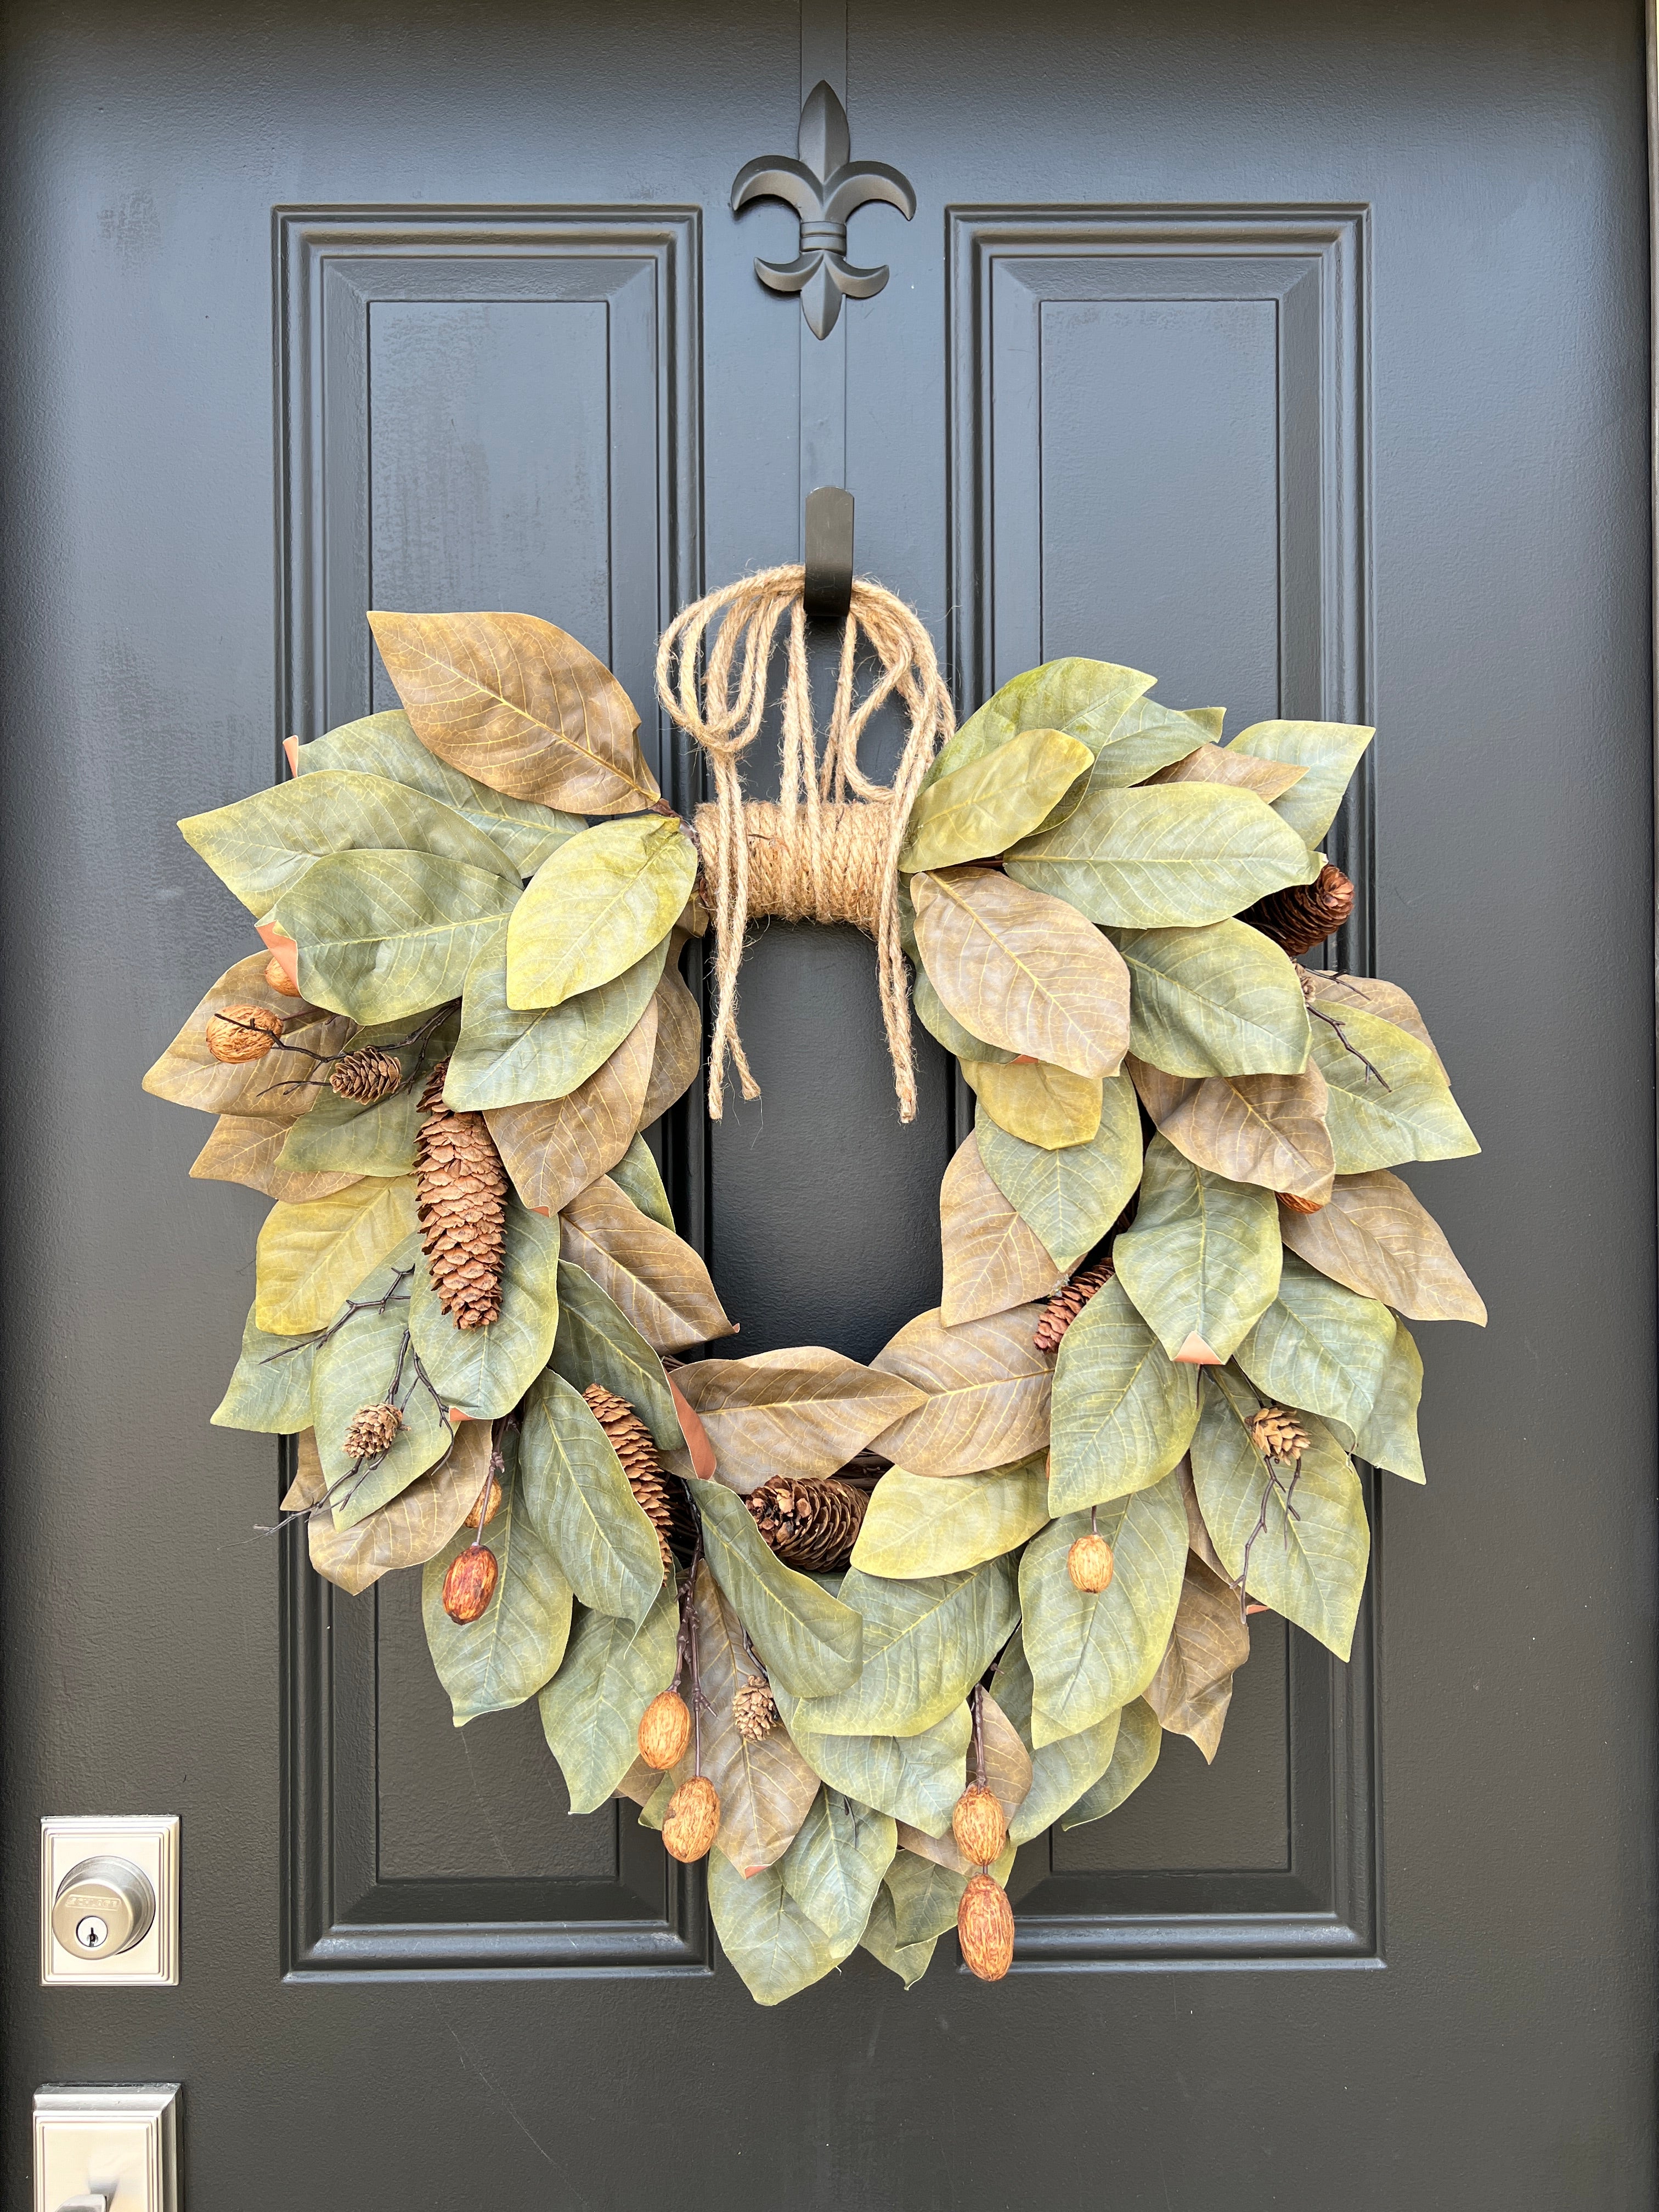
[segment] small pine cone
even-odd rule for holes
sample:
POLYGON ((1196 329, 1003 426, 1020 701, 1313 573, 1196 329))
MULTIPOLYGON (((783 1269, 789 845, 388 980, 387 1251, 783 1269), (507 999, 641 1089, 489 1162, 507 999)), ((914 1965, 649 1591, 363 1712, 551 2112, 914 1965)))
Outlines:
POLYGON ((1006 1820, 1000 1800, 989 1788, 970 1784, 962 1793, 952 1813, 952 1833, 958 1850, 974 1865, 985 1868, 1000 1857, 1007 1843, 1006 1820))
POLYGON ((682 1757, 691 1735, 692 1716, 684 1699, 672 1689, 659 1693, 647 1707, 637 1729, 637 1746, 641 1758, 654 1771, 667 1771, 682 1757))
POLYGON ((494 1553, 477 1541, 457 1554, 446 1573, 441 1597, 444 1609, 451 1620, 462 1626, 476 1622, 488 1608, 496 1585, 500 1568, 494 1553))
POLYGON ((328 1077, 330 1089, 343 1099, 373 1104, 390 1096, 400 1087, 404 1079, 401 1065, 394 1054, 377 1046, 350 1051, 336 1061, 328 1077))
POLYGON ((507 1175, 481 1113, 453 1111, 443 1103, 442 1093, 448 1062, 436 1067, 420 1101, 423 1117, 416 1141, 417 1212, 423 1248, 440 1306, 462 1330, 487 1326, 500 1317, 507 1175))
POLYGON ((1291 1212, 1301 1215, 1309 1215, 1321 1211, 1325 1201, 1312 1200, 1286 1192, 1278 1192, 1276 1195, 1279 1203, 1291 1212))
POLYGON ((230 1065, 260 1060, 268 1054, 283 1033, 283 1020, 272 1011, 255 1005, 240 1003, 220 1008, 209 1018, 204 1033, 208 1048, 216 1060, 230 1065))
POLYGON ((1264 1406, 1253 1418, 1249 1426, 1251 1441, 1263 1458, 1282 1464, 1294 1464, 1310 1446, 1311 1438, 1292 1414, 1276 1406, 1264 1406))
POLYGON ((1090 1532, 1076 1539, 1069 1548, 1066 1561, 1068 1576, 1076 1589, 1085 1594, 1098 1595, 1109 1586, 1114 1574, 1114 1554, 1110 1544, 1096 1532, 1090 1532))
POLYGON ((1089 1300, 1111 1279, 1115 1270, 1110 1257, 1103 1257, 1078 1269, 1048 1304, 1032 1338, 1036 1350, 1056 1354, 1066 1332, 1089 1300))
POLYGON ((663 1843, 669 1854, 682 1863, 690 1863, 705 1857, 714 1840, 720 1821, 720 1802, 714 1784, 705 1777, 695 1774, 674 1790, 665 1815, 662 1828, 663 1843))
POLYGON ((495 1518, 502 1500, 501 1484, 493 1474, 489 1480, 487 1498, 475 1503, 465 1516, 464 1525, 476 1529, 495 1518))
POLYGON ((1255 902, 1238 917, 1269 938, 1294 959, 1323 942, 1347 921, 1354 905, 1355 891, 1352 880, 1336 866, 1327 863, 1313 884, 1289 886, 1255 902))
POLYGON ((291 977, 283 962, 273 954, 267 963, 264 974, 267 985, 281 995, 298 999, 301 994, 298 985, 291 977))
POLYGON ((683 1482, 663 1469, 656 1445, 647 1425, 629 1402, 597 1383, 586 1386, 582 1394, 620 1462, 633 1494, 657 1532, 665 1574, 672 1571, 676 1553, 689 1559, 695 1546, 695 1531, 683 1482))
POLYGON ((1006 1891, 988 1874, 981 1872, 970 1876, 959 1905, 957 1929, 963 1961, 979 1979, 995 1982, 1006 1975, 1012 1964, 1014 1936, 1013 1916, 1006 1891))
POLYGON ((763 1675, 745 1675, 733 1696, 733 1718, 739 1735, 747 1742, 758 1742, 768 1735, 780 1719, 769 1680, 763 1675))
POLYGON ((387 1401, 363 1407, 352 1416, 346 1431, 343 1446, 345 1456, 354 1461, 378 1458, 389 1450, 404 1425, 404 1415, 397 1406, 387 1401))
POLYGON ((848 1564, 866 1509, 869 1493, 861 1486, 835 1476, 800 1479, 775 1475, 750 1492, 745 1501, 764 1540, 783 1564, 805 1572, 832 1572, 848 1564))

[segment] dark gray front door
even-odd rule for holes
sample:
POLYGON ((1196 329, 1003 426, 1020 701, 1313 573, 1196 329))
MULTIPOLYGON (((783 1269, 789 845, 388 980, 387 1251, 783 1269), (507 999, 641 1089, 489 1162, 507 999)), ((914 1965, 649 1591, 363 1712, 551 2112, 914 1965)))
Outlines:
MULTIPOLYGON (((16 2, 6 12, 7 2200, 26 2203, 28 2093, 38 2081, 180 2080, 186 2085, 185 2203, 243 2207, 1646 2207, 1652 2203, 1653 1443, 1648 325, 1642 12, 1631 0, 1360 8, 16 2), (614 665, 649 711, 653 644, 673 609, 710 584, 796 555, 803 488, 844 480, 858 498, 859 565, 911 599, 933 627, 965 706, 1045 657, 1073 652, 1158 673, 1162 696, 1378 724, 1374 773, 1343 835, 1364 889, 1352 957, 1419 996, 1486 1150, 1419 1181, 1492 1309, 1486 1335, 1426 1330, 1425 1493, 1392 1485, 1376 1501, 1372 1589, 1351 1668, 1261 1620, 1213 1768, 1175 1741, 1125 1809, 1024 1850, 1018 1966, 988 1990, 941 1960, 907 1996, 867 1954, 776 2014, 757 2011, 718 1954, 696 1875, 670 1879, 655 1839, 609 1813, 569 1821, 532 1710, 455 1734, 422 1644, 416 1594, 330 1600, 296 1549, 256 1533, 278 1494, 274 1453, 207 1417, 234 1355, 261 1205, 249 1193, 184 1180, 198 1130, 137 1091, 183 1009, 252 948, 230 901, 178 838, 178 818, 270 780, 287 732, 313 734, 380 702, 362 621, 366 606, 522 608, 559 622, 614 665), (99 1992, 34 1986, 38 1820, 51 1813, 174 1812, 183 1818, 183 1978, 176 1990, 99 1992), (775 206, 728 211, 735 173, 756 155, 791 151, 802 90, 828 74, 845 93, 856 153, 902 169, 920 209, 854 218, 853 259, 893 269, 827 342, 768 292, 752 258, 788 259, 796 226, 775 206)), ((933 1299, 937 1192, 953 1130, 945 1062, 910 1129, 896 1121, 867 945, 773 927, 745 970, 745 1042, 765 1092, 711 1135, 690 1111, 670 1133, 681 1219, 708 1251, 745 1349, 822 1341, 863 1357, 933 1299)))

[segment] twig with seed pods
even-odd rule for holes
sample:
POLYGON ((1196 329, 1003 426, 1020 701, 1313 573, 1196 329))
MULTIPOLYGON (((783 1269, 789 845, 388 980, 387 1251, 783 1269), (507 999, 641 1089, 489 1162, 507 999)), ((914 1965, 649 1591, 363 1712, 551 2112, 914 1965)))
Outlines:
POLYGON ((318 1349, 360 1312, 373 1310, 383 1317, 391 1304, 407 1303, 410 1293, 400 1287, 412 1278, 416 1269, 412 1267, 396 1272, 392 1285, 380 1300, 349 1300, 339 1316, 324 1330, 304 1333, 280 1351, 265 1356, 259 1364, 268 1364, 293 1355, 297 1351, 307 1348, 318 1349))
MULTIPOLYGON (((416 1053, 416 1063, 397 1088, 410 1089, 421 1073, 419 1052, 445 1019, 460 1006, 459 999, 447 1002, 405 1037, 385 1041, 379 1048, 391 1054, 413 1047, 416 1053)), ((361 1048, 360 1041, 363 1032, 360 1028, 340 1052, 329 1054, 308 1054, 315 1066, 328 1067, 351 1058, 361 1048)), ((283 1091, 319 1086, 325 1079, 313 1074, 276 1087, 283 1091)), ((301 1051, 306 1048, 290 1046, 284 1048, 301 1051)))
POLYGON ((1283 1492, 1283 1508, 1285 1516, 1285 1541, 1287 1553, 1291 1522, 1300 1518, 1293 1504, 1293 1494, 1300 1478, 1300 1457, 1292 1464, 1289 1483, 1285 1482, 1277 1462, 1262 1459, 1267 1479, 1263 1486, 1257 1522, 1245 1543, 1239 1575, 1235 1586, 1240 1601, 1241 1619, 1248 1619, 1249 1608, 1248 1583, 1252 1551, 1258 1539, 1266 1532, 1270 1503, 1276 1491, 1283 1492))

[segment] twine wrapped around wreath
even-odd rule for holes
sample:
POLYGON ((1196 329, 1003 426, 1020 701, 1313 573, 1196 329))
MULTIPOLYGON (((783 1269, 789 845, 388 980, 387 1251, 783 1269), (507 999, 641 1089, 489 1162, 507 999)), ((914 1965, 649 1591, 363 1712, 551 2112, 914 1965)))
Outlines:
POLYGON ((696 810, 696 830, 716 929, 716 1007, 709 1053, 708 1102, 711 1118, 721 1118, 726 1060, 732 1060, 744 1098, 759 1097, 737 1029, 736 994, 746 921, 754 916, 852 924, 871 934, 877 945, 882 1009, 902 1122, 917 1110, 907 981, 900 939, 898 859, 911 806, 936 750, 954 731, 954 711, 927 629, 912 608, 870 581, 854 580, 822 760, 815 732, 807 650, 803 567, 793 563, 762 572, 710 594, 681 611, 661 636, 656 665, 657 692, 668 714, 701 745, 711 763, 716 800, 696 810), (781 799, 776 803, 743 799, 738 761, 763 726, 773 645, 786 616, 789 623, 782 713, 781 799), (891 787, 873 783, 859 768, 859 743, 873 714, 894 695, 904 703, 910 726, 891 787), (862 697, 854 697, 860 636, 880 665, 862 697), (718 619, 698 693, 698 669, 706 638, 718 619))

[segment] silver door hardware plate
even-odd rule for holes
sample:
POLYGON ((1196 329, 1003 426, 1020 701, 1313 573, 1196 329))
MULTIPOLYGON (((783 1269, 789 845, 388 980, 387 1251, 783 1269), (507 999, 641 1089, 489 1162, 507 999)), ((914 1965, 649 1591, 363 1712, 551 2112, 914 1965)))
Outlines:
POLYGON ((33 2212, 179 2212, 177 2128, 179 2084, 141 2086, 49 2086, 36 2091, 33 2102, 33 2212))
POLYGON ((47 1816, 41 1825, 40 1957, 43 1984, 84 1984, 172 1986, 178 1983, 179 1823, 176 1816, 47 1816))

